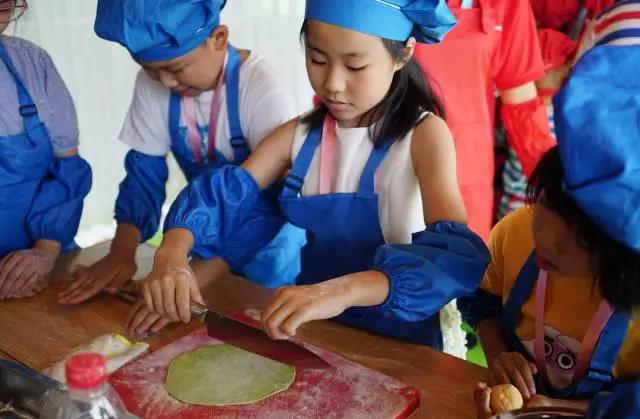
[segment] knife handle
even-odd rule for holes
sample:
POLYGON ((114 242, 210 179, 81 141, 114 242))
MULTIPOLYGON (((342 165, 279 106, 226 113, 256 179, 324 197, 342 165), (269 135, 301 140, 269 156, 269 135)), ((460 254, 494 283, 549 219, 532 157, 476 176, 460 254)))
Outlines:
POLYGON ((207 307, 203 305, 193 301, 191 301, 190 304, 190 312, 193 317, 201 317, 205 315, 208 311, 207 307))

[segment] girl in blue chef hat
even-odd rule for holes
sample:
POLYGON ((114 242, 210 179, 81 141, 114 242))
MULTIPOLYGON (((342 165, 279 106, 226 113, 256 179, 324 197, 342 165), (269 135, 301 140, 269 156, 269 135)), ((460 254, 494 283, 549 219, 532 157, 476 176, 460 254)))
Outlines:
MULTIPOLYGON (((640 86, 635 75, 640 64, 640 45, 630 45, 629 30, 619 34, 627 39, 621 46, 600 44, 583 56, 572 71, 568 83, 554 99, 558 145, 541 160, 530 179, 528 195, 531 205, 508 216, 495 227, 490 238, 491 262, 477 294, 462 303, 463 309, 478 326, 479 336, 488 359, 489 379, 493 384, 513 383, 524 397, 526 407, 554 406, 586 409, 590 399, 600 392, 616 389, 610 401, 619 396, 628 399, 638 396, 637 385, 624 385, 620 382, 640 379, 640 320, 636 311, 640 305, 640 106, 640 86)), ((479 417, 490 416, 489 399, 491 390, 481 383, 476 394, 479 417)), ((626 407, 628 416, 620 415, 624 406, 617 406, 616 415, 596 415, 596 411, 609 405, 602 397, 600 407, 592 407, 593 417, 638 417, 631 403, 626 407)))
MULTIPOLYGON (((243 163, 265 135, 293 116, 293 104, 287 89, 280 82, 273 68, 258 54, 234 48, 228 41, 229 32, 226 26, 220 24, 220 13, 225 4, 222 0, 114 0, 100 0, 94 29, 101 38, 121 43, 142 67, 137 77, 133 99, 119 138, 131 148, 125 159, 126 177, 121 184, 114 215, 119 225, 109 254, 89 268, 79 268, 74 275, 75 280, 59 295, 62 303, 80 303, 105 288, 111 292, 117 291, 136 271, 135 252, 139 242, 148 240, 156 233, 160 220, 168 173, 166 155, 173 154, 189 182, 203 172, 243 163)), ((236 262, 223 252, 202 254, 191 263, 202 282, 228 272, 229 266, 252 280, 271 287, 292 283, 299 270, 299 253, 304 241, 304 232, 290 225, 284 226, 273 189, 262 193, 260 204, 255 208, 254 216, 277 219, 264 225, 265 231, 256 231, 274 240, 257 243, 251 258, 236 262)), ((128 323, 129 331, 142 332, 150 328, 156 331, 168 322, 137 304, 128 323)))
MULTIPOLYGON (((457 185, 454 143, 438 103, 412 56, 416 42, 439 42, 456 23, 444 1, 402 0, 308 0, 302 30, 309 79, 321 103, 316 109, 279 127, 263 141, 254 154, 241 167, 229 167, 196 179, 180 195, 168 215, 163 243, 156 255, 153 271, 141 286, 148 308, 159 314, 189 320, 189 299, 196 298, 194 277, 187 272, 187 253, 206 254, 232 250, 239 261, 251 254, 248 242, 268 239, 243 228, 245 218, 254 206, 259 193, 285 174, 287 177, 278 201, 287 221, 307 231, 307 243, 303 249, 301 271, 294 286, 279 287, 262 313, 262 322, 269 336, 283 340, 295 335, 299 326, 312 320, 334 318, 345 324, 437 348, 443 348, 439 311, 452 300, 475 291, 489 257, 481 239, 465 227, 466 215, 457 185)), ((256 220, 256 226, 270 220, 256 220)))
POLYGON ((40 292, 47 284, 59 253, 76 248, 73 240, 79 225, 84 199, 91 189, 91 168, 78 154, 78 131, 75 108, 69 93, 48 54, 40 48, 25 40, 2 34, 11 21, 17 20, 27 8, 26 0, 0 0, 0 240, 0 299, 28 297, 40 292))

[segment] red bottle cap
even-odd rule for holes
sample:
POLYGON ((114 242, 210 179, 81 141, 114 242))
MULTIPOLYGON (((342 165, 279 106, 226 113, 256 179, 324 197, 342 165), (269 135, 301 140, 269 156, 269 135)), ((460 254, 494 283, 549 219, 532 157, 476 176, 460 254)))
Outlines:
POLYGON ((67 383, 70 389, 88 390, 101 386, 107 379, 108 375, 106 369, 106 360, 104 356, 98 353, 82 353, 72 356, 67 362, 65 368, 67 383))

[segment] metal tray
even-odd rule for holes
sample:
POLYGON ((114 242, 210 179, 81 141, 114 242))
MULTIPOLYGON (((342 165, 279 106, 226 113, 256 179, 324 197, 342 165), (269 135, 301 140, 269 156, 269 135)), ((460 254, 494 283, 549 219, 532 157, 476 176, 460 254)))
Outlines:
POLYGON ((529 408, 494 416, 492 419, 545 419, 568 418, 584 418, 584 412, 578 410, 565 408, 529 408))
MULTIPOLYGON (((35 371, 14 362, 4 360, 0 360, 0 406, 9 406, 19 412, 27 414, 36 417, 40 415, 44 400, 43 397, 47 391, 55 391, 60 389, 59 384, 55 381, 35 371)), ((13 418, 22 417, 17 414, 9 412, 0 412, 0 418, 13 418)))

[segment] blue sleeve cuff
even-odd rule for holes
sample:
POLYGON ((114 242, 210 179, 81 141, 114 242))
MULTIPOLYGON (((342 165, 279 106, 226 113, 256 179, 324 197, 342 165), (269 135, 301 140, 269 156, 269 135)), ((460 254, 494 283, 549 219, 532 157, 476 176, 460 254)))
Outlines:
POLYGON ((115 220, 119 223, 129 223, 135 226, 141 233, 141 242, 147 241, 157 232, 160 221, 162 206, 166 198, 166 183, 168 179, 168 168, 165 156, 152 156, 132 150, 126 154, 125 162, 126 178, 121 182, 115 208, 115 220))
POLYGON ((226 248, 239 248, 240 239, 253 240, 252 232, 247 227, 255 224, 256 218, 252 218, 252 213, 258 202, 260 191, 258 184, 248 171, 238 166, 226 166, 218 170, 206 172, 195 178, 179 195, 172 205, 165 222, 164 230, 183 228, 189 230, 194 236, 193 254, 204 259, 210 259, 217 256, 228 258, 227 262, 232 266, 242 262, 242 258, 226 248))
POLYGON ((77 232, 83 208, 83 201, 90 191, 92 183, 92 172, 88 163, 78 155, 69 157, 55 158, 52 163, 45 178, 42 182, 31 206, 27 220, 29 232, 33 240, 46 239, 60 242, 64 246, 72 242, 77 232))
POLYGON ((450 222, 439 222, 428 226, 423 232, 414 234, 412 244, 382 245, 375 254, 374 268, 387 276, 389 280, 389 296, 386 302, 375 308, 382 316, 399 318, 406 321, 420 321, 430 317, 438 312, 448 303, 454 299, 472 294, 478 287, 489 262, 489 253, 482 239, 462 224, 450 222))
POLYGON ((470 326, 474 328, 485 319, 492 318, 500 318, 502 311, 502 299, 500 296, 492 294, 482 289, 478 288, 475 293, 470 296, 463 297, 458 300, 458 307, 464 319, 470 326))

